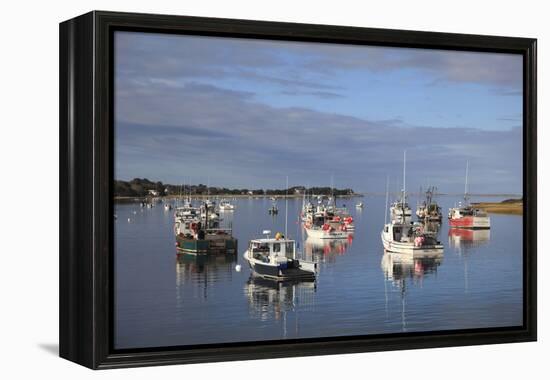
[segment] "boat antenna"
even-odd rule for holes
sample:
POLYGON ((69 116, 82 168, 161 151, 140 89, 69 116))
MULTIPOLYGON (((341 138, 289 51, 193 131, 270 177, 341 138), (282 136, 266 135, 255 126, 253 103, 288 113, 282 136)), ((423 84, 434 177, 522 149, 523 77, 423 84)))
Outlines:
POLYGON ((286 180, 285 199, 285 238, 289 238, 287 237, 288 221, 288 176, 286 176, 286 180))
POLYGON ((388 207, 389 188, 389 175, 387 175, 386 182, 386 194, 385 211, 385 218, 384 225, 388 224, 387 223, 388 207))
POLYGON ((334 208, 335 210, 336 208, 336 201, 334 193, 334 174, 331 174, 331 192, 332 200, 334 208))
POLYGON ((465 182, 464 199, 465 203, 468 203, 468 182, 469 166, 469 162, 467 159, 466 167, 465 182))
POLYGON ((402 199, 402 203, 404 209, 405 198, 406 190, 406 150, 404 150, 403 157, 403 182, 402 199))

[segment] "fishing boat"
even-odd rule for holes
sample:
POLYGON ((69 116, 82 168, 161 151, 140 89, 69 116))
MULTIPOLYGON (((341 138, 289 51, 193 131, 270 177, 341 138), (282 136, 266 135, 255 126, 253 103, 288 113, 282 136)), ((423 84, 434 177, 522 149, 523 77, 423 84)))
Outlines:
POLYGON ((443 254, 444 248, 442 244, 437 240, 435 232, 425 231, 423 227, 420 223, 414 223, 410 222, 404 223, 393 221, 390 223, 386 223, 381 233, 381 237, 384 248, 386 251, 395 253, 416 255, 437 254, 443 254))
POLYGON ((211 219, 209 213, 210 207, 205 203, 198 208, 190 206, 178 207, 174 214, 174 232, 176 239, 176 248, 179 253, 183 253, 199 255, 204 254, 237 254, 237 239, 233 237, 231 228, 220 228, 220 218, 211 219))
POLYGON ((450 207, 448 215, 449 225, 452 228, 485 229, 490 229, 490 217, 486 212, 471 205, 469 201, 468 186, 468 176, 469 164, 467 161, 466 169, 465 184, 464 203, 459 203, 457 207, 451 208, 450 207))
POLYGON ((442 216, 441 207, 432 199, 437 189, 433 186, 428 188, 425 194, 425 200, 417 206, 416 214, 419 220, 423 222, 441 222, 442 216))
POLYGON ((356 209, 363 209, 364 207, 364 206, 363 202, 360 202, 355 205, 356 209))
POLYGON ((222 211, 234 211, 235 209, 235 205, 231 204, 230 202, 226 200, 222 200, 219 204, 219 210, 222 211))
POLYGON ((243 257, 254 273, 262 277, 276 280, 309 279, 314 279, 317 271, 317 263, 297 259, 296 250, 296 242, 291 239, 287 239, 282 233, 277 233, 274 238, 270 238, 271 231, 267 230, 263 232, 266 238, 254 239, 249 242, 248 249, 244 252, 243 257))
MULTIPOLYGON (((410 219, 402 218, 392 219, 390 223, 386 223, 387 219, 387 210, 386 210, 384 227, 381 232, 381 238, 384 248, 388 252, 392 252, 402 254, 416 255, 437 254, 443 254, 444 246, 437 240, 435 232, 426 230, 422 224, 418 223, 413 223, 410 219)), ((404 153, 403 178, 403 188, 401 200, 406 200, 406 150, 404 153)), ((388 199, 388 188, 386 188, 386 209, 388 199)))
POLYGON ((275 203, 273 203, 271 207, 268 209, 268 213, 272 215, 274 215, 278 214, 278 209, 275 203))
POLYGON ((353 232, 353 228, 347 228, 351 224, 353 227, 353 220, 344 221, 341 217, 336 216, 322 208, 318 208, 316 212, 311 214, 307 214, 306 221, 302 224, 308 237, 323 239, 347 239, 349 235, 353 232))
POLYGON ((463 206, 459 203, 459 207, 451 208, 449 212, 449 226, 452 228, 483 229, 490 229, 490 218, 488 214, 484 211, 471 206, 472 205, 463 206))
POLYGON ((199 255, 210 254, 235 254, 237 251, 237 239, 233 237, 231 229, 213 228, 208 227, 208 222, 204 223, 197 219, 195 220, 181 220, 176 222, 174 226, 174 231, 176 239, 176 248, 178 252, 183 253, 199 255))

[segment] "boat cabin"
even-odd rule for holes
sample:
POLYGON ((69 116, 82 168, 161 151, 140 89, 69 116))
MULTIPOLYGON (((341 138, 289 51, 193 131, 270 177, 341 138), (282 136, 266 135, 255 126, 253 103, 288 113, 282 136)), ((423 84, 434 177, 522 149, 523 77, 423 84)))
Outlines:
POLYGON ((408 224, 396 223, 393 223, 384 225, 384 234, 389 237, 390 241, 401 242, 413 242, 417 243, 419 238, 421 238, 423 244, 439 244, 439 243, 433 233, 425 230, 421 225, 412 223, 408 224))
POLYGON ((414 233, 412 224, 386 224, 384 228, 384 233, 389 234, 391 240, 400 242, 403 241, 410 241, 413 237, 414 233))
POLYGON ((474 216, 482 217, 486 217, 488 215, 485 211, 471 207, 457 207, 459 208, 455 208, 451 209, 451 218, 456 219, 463 217, 474 216))
POLYGON ((287 259, 294 260, 296 255, 296 244, 294 240, 289 240, 282 238, 267 238, 263 239, 259 239, 251 240, 249 246, 249 255, 255 259, 266 263, 270 262, 270 258, 289 260, 287 259))
POLYGON ((175 211, 175 216, 176 218, 189 219, 193 219, 198 218, 199 214, 199 210, 197 208, 184 206, 185 207, 177 207, 175 211))

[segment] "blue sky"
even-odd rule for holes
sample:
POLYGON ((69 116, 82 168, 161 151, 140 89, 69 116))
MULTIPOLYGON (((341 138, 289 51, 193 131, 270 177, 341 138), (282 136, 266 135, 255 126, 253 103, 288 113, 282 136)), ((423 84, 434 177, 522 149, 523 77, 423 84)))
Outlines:
POLYGON ((483 193, 521 193, 522 159, 521 131, 522 109, 522 57, 518 55, 257 40, 118 32, 115 36, 115 125, 116 139, 115 176, 119 179, 142 177, 170 183, 190 182, 241 188, 282 188, 287 174, 292 185, 328 186, 333 175, 336 187, 351 187, 357 191, 384 191, 386 174, 397 184, 400 179, 403 149, 407 149, 408 187, 415 189, 429 182, 445 192, 462 192, 466 160, 470 161, 471 191, 483 193))

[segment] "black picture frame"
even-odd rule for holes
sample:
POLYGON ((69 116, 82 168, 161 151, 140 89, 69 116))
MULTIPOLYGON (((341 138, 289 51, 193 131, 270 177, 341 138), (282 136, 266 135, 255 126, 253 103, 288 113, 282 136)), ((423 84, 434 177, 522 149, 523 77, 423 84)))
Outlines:
POLYGON ((317 355, 454 346, 535 341, 537 336, 537 249, 536 86, 536 39, 378 29, 226 19, 93 11, 60 24, 60 280, 60 356, 93 369, 317 355), (112 258, 113 228, 113 57, 113 34, 116 29, 160 33, 252 38, 346 44, 424 48, 521 54, 523 58, 523 180, 524 207, 523 220, 523 326, 519 327, 379 335, 180 347, 115 351, 112 344, 113 316, 112 284, 114 275, 112 258))

